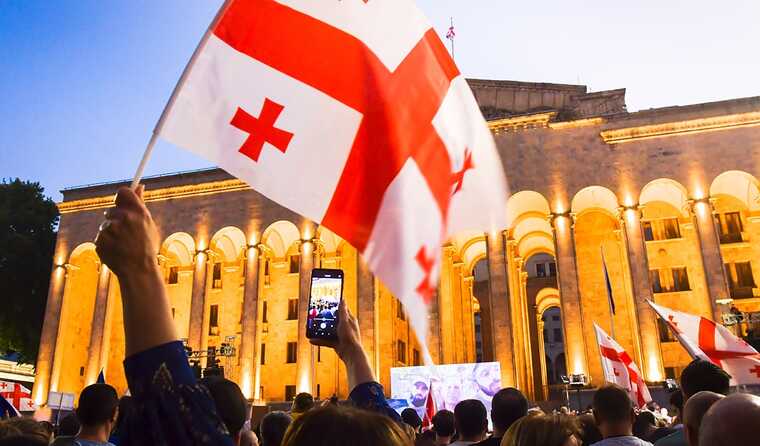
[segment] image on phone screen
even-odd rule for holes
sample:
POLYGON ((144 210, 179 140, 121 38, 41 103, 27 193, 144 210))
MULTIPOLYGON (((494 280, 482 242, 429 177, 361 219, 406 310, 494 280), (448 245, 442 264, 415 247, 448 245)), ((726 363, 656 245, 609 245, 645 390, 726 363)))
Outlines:
POLYGON ((337 338, 337 331, 338 309, 342 295, 343 273, 341 270, 335 270, 315 269, 312 273, 311 293, 309 303, 307 322, 307 337, 312 338, 325 338, 332 339, 337 338))

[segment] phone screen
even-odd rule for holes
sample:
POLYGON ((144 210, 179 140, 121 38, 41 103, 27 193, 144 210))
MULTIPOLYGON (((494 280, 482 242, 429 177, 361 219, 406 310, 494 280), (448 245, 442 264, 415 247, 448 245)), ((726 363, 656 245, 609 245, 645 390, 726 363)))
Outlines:
POLYGON ((307 337, 314 338, 337 339, 338 308, 342 297, 343 277, 343 271, 334 269, 313 269, 312 274, 311 289, 307 320, 307 337))

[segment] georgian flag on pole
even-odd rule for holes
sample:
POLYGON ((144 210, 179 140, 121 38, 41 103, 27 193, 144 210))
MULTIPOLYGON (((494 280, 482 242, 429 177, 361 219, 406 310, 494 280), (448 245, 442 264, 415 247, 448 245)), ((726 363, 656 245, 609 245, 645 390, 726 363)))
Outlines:
POLYGON ((639 369, 624 349, 602 329, 594 322, 594 327, 601 357, 601 364, 607 382, 614 383, 628 390, 632 400, 636 403, 637 407, 642 407, 648 402, 652 400, 650 393, 641 373, 639 369))
MULTIPOLYGON (((31 391, 22 385, 17 383, 0 380, 0 397, 6 401, 18 412, 23 412, 34 411, 36 408, 31 397, 31 391)), ((0 414, 3 411, 2 404, 0 404, 0 414)))
POLYGON ((693 358, 710 361, 722 368, 732 376, 731 385, 760 384, 760 354, 744 340, 736 336, 723 326, 703 317, 673 310, 648 301, 649 305, 653 308, 658 315, 669 327, 681 344, 693 358))
POLYGON ((507 190, 502 166, 491 135, 469 87, 434 30, 412 0, 377 1, 345 0, 235 0, 226 2, 194 54, 159 121, 138 172, 138 177, 157 135, 210 160, 274 201, 327 227, 360 250, 372 270, 403 303, 421 343, 425 345, 428 323, 428 307, 434 297, 438 278, 440 248, 449 235, 465 229, 493 230, 505 226, 507 190))

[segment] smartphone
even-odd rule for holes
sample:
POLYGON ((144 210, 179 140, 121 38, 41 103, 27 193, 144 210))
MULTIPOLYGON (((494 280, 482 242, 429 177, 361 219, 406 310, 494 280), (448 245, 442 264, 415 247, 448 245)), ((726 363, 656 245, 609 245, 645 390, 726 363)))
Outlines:
POLYGON ((308 308, 306 332, 307 338, 315 338, 337 340, 338 308, 342 298, 344 275, 341 269, 325 269, 317 268, 312 270, 310 295, 308 308))

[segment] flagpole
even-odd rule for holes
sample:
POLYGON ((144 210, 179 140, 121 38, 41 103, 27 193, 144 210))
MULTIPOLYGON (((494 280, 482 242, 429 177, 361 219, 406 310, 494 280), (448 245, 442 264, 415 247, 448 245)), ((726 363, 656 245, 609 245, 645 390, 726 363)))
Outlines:
MULTIPOLYGON (((451 41, 451 48, 452 60, 455 59, 454 46, 454 40, 455 36, 452 36, 451 41)), ((453 17, 450 17, 450 24, 451 28, 449 29, 453 29, 453 17)))
POLYGON ((191 69, 200 53, 205 47, 214 27, 227 9, 232 0, 225 0, 225 1, 208 27, 201 40, 195 49, 188 63, 185 67, 177 83, 154 128, 150 139, 137 168, 130 187, 135 190, 139 184, 144 172, 146 165, 152 154, 158 135, 162 129, 166 117, 173 106, 176 100, 178 93, 184 85, 191 69))
POLYGON ((607 292, 607 296, 610 318, 610 336, 614 339, 616 339, 615 333, 614 322, 614 316, 613 299, 610 279, 609 276, 609 272, 606 266, 606 263, 603 251, 603 245, 600 245, 600 250, 605 278, 605 288, 607 292))

